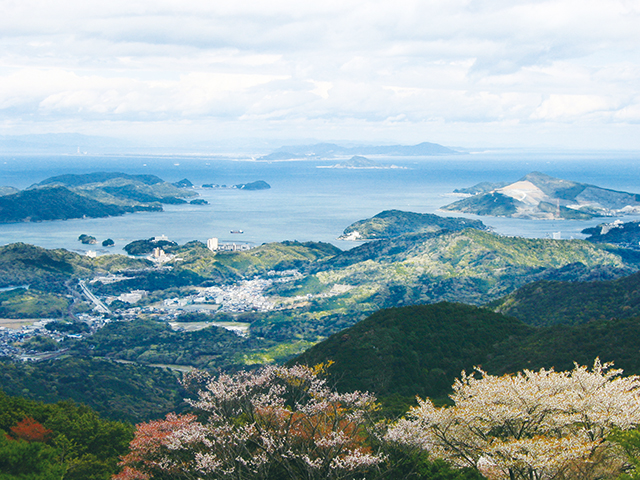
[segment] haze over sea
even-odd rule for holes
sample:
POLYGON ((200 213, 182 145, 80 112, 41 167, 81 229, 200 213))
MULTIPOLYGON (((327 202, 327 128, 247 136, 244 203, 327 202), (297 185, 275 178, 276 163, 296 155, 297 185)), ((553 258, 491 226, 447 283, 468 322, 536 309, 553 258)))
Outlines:
MULTIPOLYGON (((563 152, 500 150, 461 155, 426 157, 368 157, 383 165, 398 165, 399 169, 348 169, 316 168, 339 163, 343 159, 267 162, 202 155, 99 156, 89 155, 50 156, 26 155, 0 156, 0 185, 9 185, 22 189, 54 175, 103 171, 156 175, 166 181, 173 182, 186 178, 198 186, 197 191, 210 205, 164 205, 164 212, 143 212, 117 217, 0 225, 0 244, 23 242, 49 248, 63 248, 81 252, 92 248, 100 253, 122 253, 121 247, 134 240, 164 235, 181 244, 191 240, 205 241, 211 237, 218 237, 220 241, 256 244, 287 240, 331 242, 344 250, 358 244, 335 240, 350 223, 390 209, 446 215, 437 209, 454 201, 453 190, 484 182, 514 181, 535 170, 555 177, 640 194, 640 153, 620 151, 563 152), (231 185, 256 181, 267 181, 273 187, 267 190, 203 189, 198 187, 208 183, 231 185), (99 242, 107 238, 114 239, 116 246, 110 249, 79 244, 78 236, 83 233, 96 237, 99 242), (230 230, 244 230, 243 235, 231 234, 230 230)), ((616 218, 597 219, 589 221, 541 221, 469 216, 480 219, 500 234, 547 238, 560 231, 562 238, 582 238, 581 229, 616 218)), ((625 216, 624 221, 639 220, 638 216, 625 216)))

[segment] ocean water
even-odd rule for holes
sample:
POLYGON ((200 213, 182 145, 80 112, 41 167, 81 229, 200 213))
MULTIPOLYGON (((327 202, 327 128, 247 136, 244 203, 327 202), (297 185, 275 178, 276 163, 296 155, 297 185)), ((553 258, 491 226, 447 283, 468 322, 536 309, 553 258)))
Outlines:
MULTIPOLYGON (((369 157, 381 164, 398 166, 403 168, 366 170, 317 168, 338 163, 340 159, 317 161, 264 162, 203 155, 183 156, 103 156, 81 155, 57 156, 0 156, 0 185, 10 185, 21 189, 54 175, 103 171, 119 171, 132 174, 154 174, 171 183, 186 178, 198 185, 209 183, 230 185, 262 180, 272 185, 270 190, 197 189, 200 197, 208 201, 210 205, 166 205, 163 212, 129 214, 119 217, 0 225, 0 244, 23 242, 50 248, 63 248, 80 252, 92 249, 102 253, 122 253, 121 247, 134 240, 164 235, 179 243, 216 237, 222 242, 258 244, 287 240, 330 242, 345 250, 358 244, 336 240, 344 229, 352 223, 389 209, 457 216, 452 213, 437 212, 439 208, 457 199, 452 193, 455 188, 467 187, 483 181, 515 181, 533 170, 557 177, 623 191, 640 193, 640 152, 530 152, 502 150, 463 155, 430 157, 369 157), (110 237, 117 244, 112 248, 82 245, 77 239, 80 234, 92 235, 100 241, 110 237), (231 230, 243 230, 244 234, 231 234, 231 230)), ((557 232, 564 238, 583 238, 581 230, 605 221, 601 219, 586 221, 542 221, 466 216, 481 220, 500 234, 545 238, 557 232)), ((638 220, 628 215, 623 221, 638 220)))

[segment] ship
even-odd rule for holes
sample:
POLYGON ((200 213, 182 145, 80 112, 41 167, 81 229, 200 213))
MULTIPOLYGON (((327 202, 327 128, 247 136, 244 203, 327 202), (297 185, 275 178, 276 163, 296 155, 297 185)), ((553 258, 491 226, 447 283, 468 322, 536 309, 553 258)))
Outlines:
POLYGON ((242 234, 245 232, 242 230, 231 230, 230 233, 233 234, 242 234))

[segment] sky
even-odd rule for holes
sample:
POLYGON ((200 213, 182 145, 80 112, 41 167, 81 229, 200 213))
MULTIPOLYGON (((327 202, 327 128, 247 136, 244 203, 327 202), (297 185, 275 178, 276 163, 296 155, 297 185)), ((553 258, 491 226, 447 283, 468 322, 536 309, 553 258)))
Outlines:
POLYGON ((537 147, 604 149, 640 149, 640 0, 418 0, 322 0, 222 0, 106 0, 0 0, 0 135, 73 132, 155 142, 215 142, 266 139, 273 142, 338 141, 415 144, 424 141, 463 147, 537 147))

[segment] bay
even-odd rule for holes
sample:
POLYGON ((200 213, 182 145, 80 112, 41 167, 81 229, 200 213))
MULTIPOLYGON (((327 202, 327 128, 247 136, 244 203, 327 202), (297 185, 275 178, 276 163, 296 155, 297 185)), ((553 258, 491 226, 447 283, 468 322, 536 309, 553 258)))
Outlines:
MULTIPOLYGON (((320 168, 338 163, 342 159, 294 161, 266 163, 250 159, 205 155, 104 156, 96 155, 41 156, 0 156, 0 185, 10 185, 21 189, 54 175, 103 171, 117 171, 133 174, 154 174, 167 181, 174 182, 186 178, 198 186, 209 183, 231 185, 263 180, 272 185, 270 190, 196 189, 210 205, 164 205, 164 212, 143 212, 117 217, 0 225, 0 244, 23 242, 50 248, 62 248, 82 252, 91 249, 103 253, 122 253, 122 247, 134 240, 164 235, 179 243, 216 237, 222 242, 248 243, 252 245, 287 240, 331 242, 344 250, 358 244, 335 240, 350 223, 390 209, 445 215, 438 208, 457 199, 452 193, 454 189, 471 186, 480 182, 514 181, 533 171, 611 189, 640 193, 640 155, 636 152, 566 152, 501 150, 462 155, 430 157, 369 157, 382 165, 395 165, 402 168, 386 169, 348 169, 320 168), (99 245, 82 245, 77 239, 83 233, 98 238, 99 245), (102 248, 99 243, 106 238, 114 239, 116 247, 102 248), (244 234, 232 234, 231 230, 242 230, 244 234)), ((560 233, 562 238, 582 238, 581 229, 616 218, 585 221, 535 221, 465 215, 470 218, 478 218, 501 234, 545 238, 560 233)), ((636 216, 625 216, 622 221, 638 220, 636 216)))

